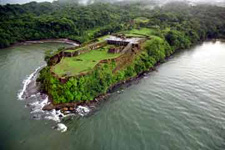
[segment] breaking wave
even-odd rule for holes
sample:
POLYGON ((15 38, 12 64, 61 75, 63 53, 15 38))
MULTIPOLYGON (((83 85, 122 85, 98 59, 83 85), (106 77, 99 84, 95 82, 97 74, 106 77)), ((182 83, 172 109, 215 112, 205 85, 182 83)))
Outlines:
POLYGON ((65 124, 60 123, 56 125, 58 126, 56 128, 58 131, 65 132, 67 131, 67 126, 63 125, 65 124))
POLYGON ((90 108, 86 106, 78 106, 76 109, 77 113, 81 116, 89 115, 87 114, 90 112, 90 108))
POLYGON ((77 115, 82 117, 87 115, 90 113, 91 109, 87 106, 78 106, 74 108, 75 112, 73 113, 66 111, 63 113, 59 110, 54 109, 50 111, 45 111, 44 112, 43 107, 49 104, 50 104, 48 96, 46 94, 40 93, 38 87, 36 83, 36 80, 39 74, 39 71, 46 65, 42 65, 44 66, 39 67, 32 73, 23 81, 23 86, 22 90, 19 91, 18 95, 18 99, 21 100, 25 100, 26 106, 30 110, 31 118, 37 120, 51 120, 55 122, 55 125, 52 127, 55 129, 62 132, 66 132, 67 131, 67 127, 66 125, 62 123, 62 119, 66 117, 77 115))
MULTIPOLYGON (((35 81, 37 77, 39 72, 42 68, 46 66, 47 65, 43 65, 43 66, 38 67, 35 71, 28 76, 23 82, 23 86, 22 90, 17 94, 19 95, 17 95, 19 100, 25 100, 27 95, 27 89, 29 84, 33 81, 35 81)), ((28 97, 33 96, 35 95, 31 95, 28 97)))

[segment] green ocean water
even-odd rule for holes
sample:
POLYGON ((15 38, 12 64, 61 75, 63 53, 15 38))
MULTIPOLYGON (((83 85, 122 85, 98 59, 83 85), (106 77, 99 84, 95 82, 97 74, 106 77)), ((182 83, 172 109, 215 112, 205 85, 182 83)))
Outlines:
POLYGON ((77 117, 63 122, 68 128, 67 132, 62 133, 52 128, 53 121, 49 120, 36 120, 31 117, 30 110, 25 107, 25 101, 18 100, 17 95, 23 86, 22 81, 37 68, 44 64, 44 51, 48 49, 56 48, 69 45, 53 43, 38 44, 23 46, 18 46, 0 50, 0 124, 0 150, 7 150, 96 150, 201 150, 225 150, 225 43, 218 41, 216 42, 205 42, 190 49, 181 51, 176 54, 165 63, 159 66, 156 71, 150 73, 140 80, 132 82, 130 86, 122 90, 122 92, 115 92, 105 101, 100 104, 91 115, 84 117, 77 117))

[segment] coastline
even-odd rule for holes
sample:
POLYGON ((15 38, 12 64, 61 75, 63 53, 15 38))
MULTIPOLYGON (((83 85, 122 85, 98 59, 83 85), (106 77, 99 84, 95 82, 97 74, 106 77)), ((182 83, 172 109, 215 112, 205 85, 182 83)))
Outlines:
MULTIPOLYGON (((66 38, 60 38, 56 39, 52 38, 54 39, 48 39, 34 40, 30 40, 22 42, 17 42, 7 47, 4 48, 7 48, 16 46, 25 45, 37 44, 48 43, 62 43, 69 44, 75 47, 80 45, 80 42, 78 41, 70 40, 66 38)), ((0 49, 4 49, 2 48, 0 48, 0 49)))
MULTIPOLYGON (((162 63, 166 63, 171 57, 177 53, 179 53, 179 51, 175 51, 172 55, 169 56, 164 59, 164 62, 159 63, 161 62, 156 63, 153 67, 150 68, 146 71, 144 71, 133 77, 131 77, 127 79, 113 85, 108 88, 107 93, 103 94, 101 94, 98 96, 94 98, 95 99, 91 101, 77 102, 67 103, 55 104, 53 103, 53 99, 46 93, 42 92, 40 93, 45 94, 49 96, 49 103, 51 104, 45 105, 42 109, 45 111, 50 111, 54 109, 59 110, 60 110, 63 112, 69 111, 72 113, 76 113, 76 108, 79 106, 89 106, 96 105, 97 103, 102 101, 106 99, 114 92, 120 87, 127 84, 130 84, 135 81, 143 78, 145 75, 146 74, 157 70, 156 68, 162 64, 162 63)), ((204 41, 200 41, 197 43, 192 45, 191 47, 192 47, 204 41)), ((210 39, 213 41, 217 41, 217 39, 210 39)), ((207 39, 206 41, 211 40, 209 39, 207 39)))
MULTIPOLYGON (((133 77, 131 77, 127 79, 115 84, 108 88, 108 90, 105 94, 101 94, 98 96, 94 98, 95 99, 91 101, 77 102, 67 103, 55 104, 54 105, 53 100, 50 96, 49 98, 49 103, 51 104, 46 105, 41 109, 45 111, 50 111, 55 109, 57 110, 61 110, 62 112, 62 113, 70 111, 68 112, 72 113, 76 113, 76 109, 80 106, 84 106, 83 107, 87 106, 89 107, 95 105, 104 100, 108 98, 113 92, 117 91, 116 89, 120 88, 122 86, 127 84, 131 84, 133 82, 141 79, 148 73, 155 71, 157 71, 156 67, 161 66, 159 65, 163 63, 157 63, 151 68, 150 68, 146 71, 144 71, 133 77)), ((165 63, 167 59, 168 60, 171 56, 167 58, 165 58, 165 63)), ((46 93, 40 92, 43 94, 49 95, 46 93)))
MULTIPOLYGON (((158 62, 152 67, 145 71, 140 72, 140 73, 133 77, 128 78, 115 84, 110 86, 107 91, 107 92, 103 94, 99 94, 99 96, 95 97, 94 100, 90 101, 76 102, 66 103, 54 104, 53 100, 47 93, 43 92, 40 92, 49 96, 49 104, 43 107, 42 109, 46 111, 50 111, 54 109, 59 110, 60 110, 64 113, 65 112, 76 113, 76 108, 80 106, 88 106, 88 107, 96 104, 101 101, 105 100, 107 98, 117 89, 122 86, 130 83, 136 80, 138 80, 144 77, 146 73, 149 73, 153 71, 156 71, 156 67, 157 67, 161 64, 167 62, 168 58, 169 59, 175 54, 179 52, 178 50, 174 50, 176 51, 170 55, 171 56, 165 57, 163 62, 158 62)), ((223 41, 220 39, 207 39, 199 41, 198 42, 191 45, 191 48, 199 43, 202 43, 203 41, 207 41, 211 40, 215 42, 218 40, 223 41)), ((184 50, 186 49, 182 49, 180 50, 184 50)))
POLYGON ((147 69, 147 70, 139 72, 137 75, 130 77, 117 83, 113 84, 110 86, 108 88, 106 93, 101 93, 92 100, 88 100, 80 102, 76 102, 64 103, 55 104, 52 97, 45 91, 40 91, 40 93, 47 95, 48 95, 48 102, 50 102, 41 109, 45 111, 57 110, 61 110, 62 113, 67 113, 65 114, 72 113, 77 113, 76 111, 79 106, 83 107, 87 106, 88 107, 95 105, 94 106, 98 103, 104 100, 110 96, 115 90, 124 85, 129 84, 136 80, 138 80, 142 78, 148 73, 154 71, 156 71, 156 67, 160 65, 162 63, 166 62, 172 55, 176 53, 175 51, 173 54, 169 56, 164 58, 163 62, 156 62, 152 67, 147 69))

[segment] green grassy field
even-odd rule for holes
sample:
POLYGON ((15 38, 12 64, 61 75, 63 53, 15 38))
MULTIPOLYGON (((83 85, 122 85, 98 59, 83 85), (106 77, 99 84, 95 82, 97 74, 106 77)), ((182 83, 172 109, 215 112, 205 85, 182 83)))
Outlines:
MULTIPOLYGON (((79 48, 71 49, 72 50, 67 50, 64 52, 72 52, 84 49, 88 49, 88 46, 93 43, 89 43, 91 44, 88 44, 79 48)), ((107 38, 111 35, 107 35, 97 38, 97 42, 100 43, 98 42, 102 42, 106 40, 106 38, 107 38)))
MULTIPOLYGON (((139 29, 134 29, 126 31, 120 32, 118 32, 124 34, 128 37, 148 37, 152 36, 157 32, 153 29, 146 28, 143 28, 139 29)), ((106 40, 106 38, 110 37, 110 35, 107 35, 97 38, 98 43, 99 42, 104 42, 102 41, 106 40)), ((88 47, 88 45, 86 46, 75 49, 70 50, 66 50, 66 52, 73 52, 79 50, 84 49, 88 47)))
POLYGON ((111 36, 109 35, 104 35, 106 36, 99 37, 97 40, 100 42, 107 40, 105 39, 111 36))
POLYGON ((147 36, 148 37, 152 35, 156 32, 154 29, 144 28, 140 28, 142 29, 133 29, 128 31, 120 32, 126 35, 127 36, 136 36, 134 37, 147 36))
POLYGON ((115 58, 121 55, 122 54, 112 54, 108 53, 108 50, 110 46, 109 45, 102 48, 96 49, 98 50, 93 50, 89 52, 76 57, 66 57, 61 60, 61 62, 54 66, 53 67, 53 71, 58 75, 61 77, 64 76, 72 76, 77 75, 80 73, 85 73, 91 70, 97 64, 102 60, 106 59, 115 58))
MULTIPOLYGON (((109 50, 110 45, 105 46, 105 47, 94 50, 76 57, 66 57, 61 60, 61 62, 56 65, 52 68, 55 73, 59 76, 61 77, 66 76, 73 76, 77 75, 81 73, 85 73, 91 70, 97 64, 102 60, 106 59, 115 58, 121 55, 122 54, 112 54, 108 53, 108 48, 109 50)), ((126 36, 141 37, 150 37, 150 36, 154 38, 155 29, 144 28, 140 28, 142 29, 133 29, 128 31, 120 32, 121 33, 125 34, 126 36)), ((66 52, 71 52, 83 49, 87 49, 88 47, 88 45, 86 46, 71 50, 66 50, 66 52)), ((103 36, 97 39, 100 42, 104 41, 110 35, 105 35, 107 36, 103 36)))
POLYGON ((135 23, 148 23, 150 20, 147 18, 143 17, 139 17, 135 19, 134 18, 135 23))
POLYGON ((84 46, 84 47, 77 48, 75 49, 67 50, 64 52, 72 52, 85 49, 88 49, 88 47, 84 46))

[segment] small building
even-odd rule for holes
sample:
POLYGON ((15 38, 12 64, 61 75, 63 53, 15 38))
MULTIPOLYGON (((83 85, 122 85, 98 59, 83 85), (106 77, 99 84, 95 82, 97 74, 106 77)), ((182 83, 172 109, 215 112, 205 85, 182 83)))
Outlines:
POLYGON ((110 37, 106 39, 108 45, 109 44, 120 46, 126 46, 130 43, 132 43, 133 46, 136 46, 140 44, 140 41, 144 38, 127 38, 123 36, 124 37, 118 36, 110 36, 110 37))
POLYGON ((106 39, 108 45, 109 44, 114 45, 119 47, 116 47, 110 48, 108 52, 111 53, 124 53, 122 54, 130 52, 132 49, 133 48, 138 48, 139 50, 141 43, 143 43, 144 40, 145 42, 145 38, 137 38, 135 37, 131 38, 127 38, 124 36, 110 36, 110 37, 106 39), (121 48, 122 47, 124 48, 121 48))

